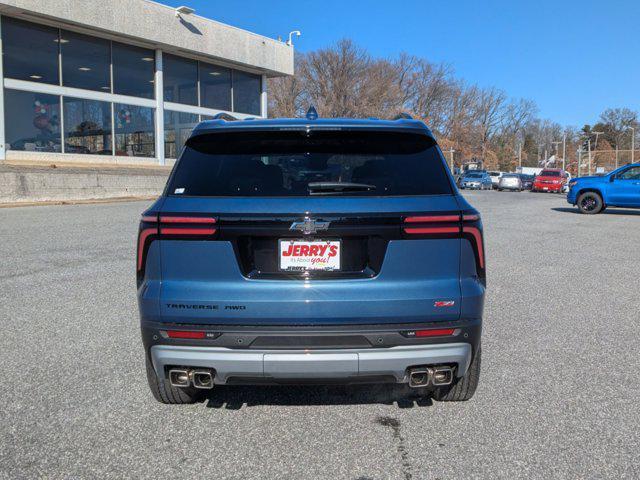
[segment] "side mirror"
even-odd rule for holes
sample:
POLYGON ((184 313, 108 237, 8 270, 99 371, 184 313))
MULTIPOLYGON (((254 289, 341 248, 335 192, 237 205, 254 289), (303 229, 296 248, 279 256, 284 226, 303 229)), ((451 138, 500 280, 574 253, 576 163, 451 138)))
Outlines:
POLYGON ((614 181, 616 177, 615 175, 611 175, 610 178, 609 182, 610 180, 610 182, 614 182, 614 181))

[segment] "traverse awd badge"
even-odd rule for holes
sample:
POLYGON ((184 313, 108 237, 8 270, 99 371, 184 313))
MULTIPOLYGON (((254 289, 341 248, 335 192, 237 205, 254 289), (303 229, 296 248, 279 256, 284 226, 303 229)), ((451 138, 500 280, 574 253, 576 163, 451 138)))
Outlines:
POLYGON ((299 231, 306 235, 317 233, 319 231, 323 231, 328 229, 330 222, 324 221, 320 221, 314 220, 308 217, 305 217, 304 221, 293 222, 290 227, 290 231, 299 231))

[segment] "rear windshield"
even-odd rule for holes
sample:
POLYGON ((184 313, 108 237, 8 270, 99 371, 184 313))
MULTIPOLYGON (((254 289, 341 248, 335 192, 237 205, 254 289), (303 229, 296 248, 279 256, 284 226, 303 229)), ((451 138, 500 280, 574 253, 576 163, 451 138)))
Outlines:
POLYGON ((295 131, 230 132, 205 134, 189 139, 175 169, 166 194, 178 196, 294 196, 325 195, 390 196, 453 194, 439 148, 433 139, 420 134, 372 131, 295 131))
POLYGON ((470 174, 466 174, 466 178, 481 178, 482 176, 482 174, 480 173, 472 173, 470 174))
POLYGON ((511 178, 516 178, 516 179, 520 178, 520 176, 515 174, 506 174, 505 176, 504 174, 502 178, 510 179, 511 178))
POLYGON ((539 175, 539 176, 550 177, 558 177, 560 176, 560 172, 558 171, 545 171, 543 170, 539 175))

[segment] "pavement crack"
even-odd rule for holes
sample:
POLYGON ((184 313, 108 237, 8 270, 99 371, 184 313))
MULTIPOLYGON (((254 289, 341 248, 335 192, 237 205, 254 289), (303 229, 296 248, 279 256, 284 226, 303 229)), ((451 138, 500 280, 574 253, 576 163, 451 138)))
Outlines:
POLYGON ((402 472, 404 476, 405 480, 411 480, 413 477, 412 470, 412 466, 410 461, 405 439, 401 432, 401 422, 395 418, 387 416, 378 416, 376 420, 378 424, 391 429, 393 437, 397 445, 397 451, 400 457, 402 468, 402 472))

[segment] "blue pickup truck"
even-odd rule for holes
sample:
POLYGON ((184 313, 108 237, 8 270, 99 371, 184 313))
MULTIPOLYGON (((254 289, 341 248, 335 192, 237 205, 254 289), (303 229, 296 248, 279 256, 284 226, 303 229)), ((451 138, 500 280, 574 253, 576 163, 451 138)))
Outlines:
POLYGON ((567 196, 568 203, 577 206, 582 214, 596 214, 602 212, 608 207, 640 208, 640 162, 621 167, 605 176, 592 176, 576 178, 569 183, 570 190, 567 196))
POLYGON ((310 119, 213 120, 200 123, 190 135, 161 196, 142 216, 139 233, 137 264, 138 295, 149 385, 155 398, 162 403, 191 403, 214 385, 288 383, 403 383, 443 401, 470 400, 478 384, 481 352, 480 340, 485 288, 485 258, 480 214, 460 195, 432 132, 420 121, 404 118, 394 120, 310 119))

